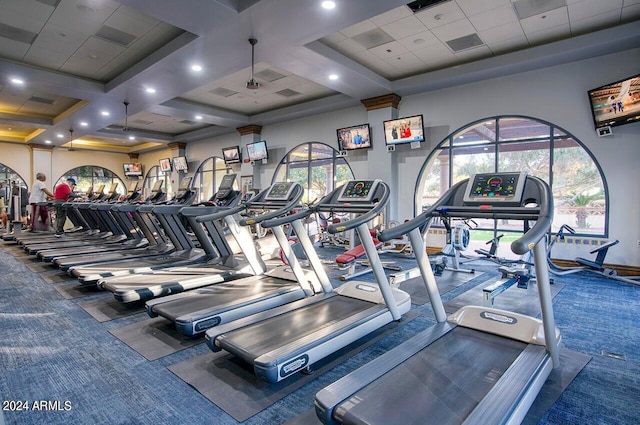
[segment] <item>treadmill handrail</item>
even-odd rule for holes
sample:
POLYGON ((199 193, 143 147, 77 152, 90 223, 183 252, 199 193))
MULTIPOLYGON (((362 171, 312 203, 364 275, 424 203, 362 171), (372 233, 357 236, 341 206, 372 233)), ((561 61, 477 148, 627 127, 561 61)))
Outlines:
POLYGON ((246 205, 242 204, 232 208, 220 210, 216 212, 196 217, 196 222, 201 223, 208 221, 212 221, 224 218, 225 216, 235 214, 240 212, 246 209, 246 205))
POLYGON ((545 236, 551 225, 553 209, 553 200, 550 195, 551 191, 547 183, 535 176, 527 176, 527 181, 537 186, 540 197, 537 207, 512 207, 492 206, 482 209, 478 206, 453 206, 447 205, 458 192, 467 186, 468 178, 454 185, 441 197, 440 201, 432 206, 427 210, 413 219, 378 233, 378 239, 383 242, 388 241, 408 233, 412 230, 425 224, 433 217, 487 218, 500 218, 522 220, 533 220, 537 221, 527 232, 511 244, 512 251, 518 255, 522 255, 531 250, 537 242, 545 236))
POLYGON ((288 213, 294 209, 300 207, 300 201, 305 192, 302 186, 296 183, 294 187, 293 192, 290 197, 284 205, 278 202, 274 203, 256 202, 249 201, 247 204, 247 209, 253 209, 257 208, 268 209, 270 211, 256 216, 244 218, 239 221, 239 225, 251 225, 264 222, 264 221, 281 216, 288 213), (278 206, 278 209, 274 210, 272 209, 278 206))
POLYGON ((262 222, 261 225, 264 228, 270 228, 292 222, 297 220, 301 220, 307 217, 315 212, 312 208, 306 208, 296 213, 282 216, 267 220, 262 222))
MULTIPOLYGON (((384 182, 380 181, 379 185, 383 190, 382 196, 371 207, 371 204, 362 205, 363 208, 368 208, 368 212, 345 221, 338 223, 329 225, 327 231, 332 234, 347 231, 355 228, 370 221, 379 215, 382 210, 386 207, 390 194, 389 186, 384 182)), ((313 209, 319 211, 336 210, 340 209, 346 212, 360 212, 359 208, 360 206, 356 204, 350 205, 347 203, 342 204, 319 204, 313 209)))

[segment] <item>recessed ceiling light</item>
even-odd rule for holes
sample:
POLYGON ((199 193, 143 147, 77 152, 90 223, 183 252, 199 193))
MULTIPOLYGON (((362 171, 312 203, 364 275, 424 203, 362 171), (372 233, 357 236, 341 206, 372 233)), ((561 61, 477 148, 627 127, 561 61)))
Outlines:
POLYGON ((417 45, 422 44, 423 44, 427 41, 426 40, 421 38, 418 38, 414 40, 413 39, 413 43, 417 45))
POLYGON ((197 120, 202 120, 203 117, 200 115, 196 115, 195 118, 197 120))
POLYGON ((23 85, 24 83, 25 82, 21 79, 17 78, 11 78, 10 82, 11 81, 14 84, 19 85, 23 85))
POLYGON ((337 80, 339 78, 337 74, 331 74, 327 77, 331 80, 337 80))
POLYGON ((88 123, 83 121, 84 122, 80 122, 80 126, 84 127, 88 126, 88 123))
POLYGON ((330 10, 335 8, 336 5, 334 1, 330 1, 329 0, 321 2, 321 6, 325 9, 330 10))
POLYGON ((44 140, 45 144, 51 144, 52 143, 51 140, 45 140, 45 142, 44 140))
POLYGON ((128 139, 131 140, 135 140, 135 136, 129 136, 128 139))
POLYGON ((101 111, 101 115, 104 116, 110 116, 110 113, 107 111, 101 111))
POLYGON ((59 133, 57 133, 56 136, 58 138, 63 138, 64 136, 63 134, 59 133))
POLYGON ((147 87, 149 88, 146 88, 146 92, 150 94, 153 94, 157 91, 153 88, 151 87, 147 87))
POLYGON ((195 64, 191 66, 191 70, 196 72, 200 72, 203 69, 201 65, 195 64))

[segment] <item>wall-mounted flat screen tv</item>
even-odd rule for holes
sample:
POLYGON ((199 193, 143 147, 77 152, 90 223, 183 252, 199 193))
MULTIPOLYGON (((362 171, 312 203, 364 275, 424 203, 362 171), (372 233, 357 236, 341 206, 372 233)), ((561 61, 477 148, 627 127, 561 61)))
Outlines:
POLYGON ((338 147, 340 151, 347 150, 367 149, 372 147, 369 123, 337 129, 338 147))
POLYGON ((640 120, 640 74, 629 78, 605 85, 588 91, 592 114, 595 128, 610 126, 617 126, 634 122, 640 120))
POLYGON ((424 137, 423 118, 422 114, 408 117, 384 121, 384 127, 385 143, 388 145, 392 145, 416 142, 422 142, 426 139, 424 137))
POLYGON ((232 147, 227 147, 222 149, 223 159, 226 165, 234 164, 241 162, 241 152, 239 146, 234 146, 232 147))
POLYGON ((123 166, 124 175, 127 177, 139 177, 143 175, 143 172, 141 163, 124 163, 123 166))
POLYGON ((268 153, 266 141, 257 141, 259 142, 250 143, 246 145, 246 150, 248 158, 251 162, 264 160, 268 159, 268 153))
POLYGON ((183 156, 179 156, 181 157, 176 157, 172 158, 173 166, 174 170, 179 171, 188 171, 188 165, 187 158, 183 156))
POLYGON ((172 163, 170 158, 164 158, 159 160, 159 167, 162 173, 163 172, 171 172, 172 170, 172 163))

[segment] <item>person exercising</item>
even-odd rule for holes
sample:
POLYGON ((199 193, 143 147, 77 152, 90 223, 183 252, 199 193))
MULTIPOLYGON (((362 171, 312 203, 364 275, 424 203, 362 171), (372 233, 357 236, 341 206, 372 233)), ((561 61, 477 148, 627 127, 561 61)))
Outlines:
POLYGON ((73 192, 73 188, 77 182, 72 178, 67 178, 66 182, 57 185, 54 191, 54 197, 56 216, 56 226, 55 237, 61 237, 64 232, 64 227, 67 217, 67 209, 63 207, 63 203, 76 196, 73 192))
POLYGON ((42 206, 38 207, 38 203, 44 202, 55 196, 47 189, 45 184, 46 178, 45 174, 41 173, 36 173, 36 180, 32 186, 29 198, 29 203, 31 206, 31 220, 30 231, 33 232, 48 228, 48 212, 47 208, 42 206))

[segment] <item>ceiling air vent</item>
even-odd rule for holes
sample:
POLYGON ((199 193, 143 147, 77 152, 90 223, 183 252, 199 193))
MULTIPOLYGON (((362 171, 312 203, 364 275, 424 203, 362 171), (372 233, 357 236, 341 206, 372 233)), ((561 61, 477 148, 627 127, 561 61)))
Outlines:
POLYGON ((259 79, 264 80, 268 82, 272 82, 286 77, 287 76, 276 71, 269 69, 265 69, 265 70, 255 73, 255 77, 259 79))
POLYGON ((61 0, 36 0, 37 2, 50 6, 55 7, 53 8, 57 7, 61 0))
POLYGON ((519 19, 523 19, 566 6, 566 0, 516 0, 513 4, 515 12, 519 19))
POLYGON ((407 4, 408 7, 415 13, 419 12, 425 9, 435 6, 439 4, 447 2, 451 0, 418 0, 407 4))
POLYGON ((301 93, 291 89, 285 89, 276 92, 274 93, 289 98, 287 97, 292 97, 298 95, 302 94, 301 93))
POLYGON ((31 45, 35 41, 37 34, 23 29, 1 23, 0 24, 0 37, 23 43, 31 45))
POLYGON ((447 45, 455 52, 459 52, 465 50, 483 45, 482 41, 476 33, 475 33, 455 39, 447 41, 447 45))
POLYGON ((143 125, 149 125, 153 123, 154 122, 146 120, 140 119, 135 119, 137 120, 133 120, 132 123, 143 125))
POLYGON ((120 45, 126 47, 138 37, 133 35, 119 30, 106 25, 103 25, 97 33, 95 33, 95 36, 104 40, 112 42, 120 45))
POLYGON ((28 101, 33 102, 49 105, 53 105, 56 101, 51 99, 44 98, 36 96, 33 96, 29 98, 28 101))
POLYGON ((238 93, 239 92, 235 91, 221 87, 219 87, 209 91, 211 93, 220 96, 225 97, 229 97, 238 93))
POLYGON ((390 42, 395 41, 390 35, 380 28, 376 28, 369 31, 353 36, 352 39, 360 44, 367 49, 370 49, 390 42))
POLYGON ((194 121, 188 120, 183 120, 179 121, 180 124, 195 125, 199 124, 199 123, 194 121))

